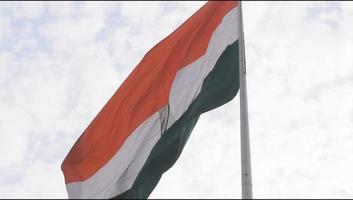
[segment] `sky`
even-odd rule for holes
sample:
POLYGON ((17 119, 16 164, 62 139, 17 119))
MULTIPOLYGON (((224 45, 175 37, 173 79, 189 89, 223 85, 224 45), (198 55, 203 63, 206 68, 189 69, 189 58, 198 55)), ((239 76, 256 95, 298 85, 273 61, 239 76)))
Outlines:
MULTIPOLYGON (((67 198, 63 175, 60 168, 61 163, 76 140, 148 50, 168 35, 206 2, 0 2, 0 198, 67 198)), ((258 198, 353 198, 352 182, 353 176, 353 2, 259 2, 243 2, 244 28, 246 54, 250 135, 253 183, 253 197, 258 198)), ((241 198, 239 100, 238 95, 231 102, 202 115, 176 164, 165 173, 150 197, 155 198, 241 198)))

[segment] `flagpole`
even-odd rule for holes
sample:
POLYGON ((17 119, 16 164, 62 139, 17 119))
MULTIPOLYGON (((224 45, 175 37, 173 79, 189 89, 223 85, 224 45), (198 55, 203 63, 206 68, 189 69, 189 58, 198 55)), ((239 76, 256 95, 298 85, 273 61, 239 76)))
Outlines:
POLYGON ((240 71, 239 75, 240 85, 240 115, 241 137, 241 170, 242 192, 242 199, 252 199, 252 182, 251 167, 250 148, 249 133, 248 110, 247 96, 246 73, 245 50, 243 26, 242 7, 242 3, 243 2, 239 1, 239 15, 238 19, 239 33, 239 65, 240 71))

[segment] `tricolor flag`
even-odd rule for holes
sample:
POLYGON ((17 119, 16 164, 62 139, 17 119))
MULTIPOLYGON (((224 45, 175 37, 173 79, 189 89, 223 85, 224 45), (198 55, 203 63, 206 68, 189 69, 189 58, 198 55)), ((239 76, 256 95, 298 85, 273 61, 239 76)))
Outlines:
POLYGON ((239 10, 237 1, 212 1, 207 3, 172 33, 151 49, 122 84, 78 139, 64 160, 61 167, 64 174, 66 186, 69 198, 147 198, 155 187, 163 174, 176 162, 201 114, 224 104, 234 98, 239 89, 238 16, 239 10))

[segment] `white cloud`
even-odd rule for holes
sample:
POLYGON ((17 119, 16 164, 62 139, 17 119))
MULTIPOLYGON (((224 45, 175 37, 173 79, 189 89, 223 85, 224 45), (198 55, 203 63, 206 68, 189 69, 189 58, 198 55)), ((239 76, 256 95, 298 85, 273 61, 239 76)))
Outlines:
POLYGON ((39 199, 48 198, 67 198, 66 194, 62 192, 65 191, 65 185, 63 184, 64 180, 61 172, 57 170, 59 163, 50 163, 39 161, 33 164, 28 166, 28 168, 22 168, 20 169, 25 170, 23 174, 21 174, 21 181, 16 182, 12 185, 2 185, 2 195, 4 195, 8 198, 41 198, 39 199))
POLYGON ((9 17, 4 17, 0 16, 0 42, 4 40, 11 32, 11 22, 9 17))
POLYGON ((48 13, 53 16, 60 19, 68 17, 73 17, 75 13, 75 8, 77 8, 75 2, 61 1, 53 1, 49 3, 47 3, 48 11, 48 13))
POLYGON ((145 24, 149 24, 153 23, 159 19, 162 13, 162 2, 154 1, 156 2, 149 2, 148 5, 142 2, 134 1, 136 2, 121 2, 121 12, 123 17, 127 18, 129 23, 138 23, 140 26, 142 21, 145 24))
POLYGON ((5 13, 9 12, 14 19, 24 20, 27 19, 33 19, 37 18, 43 13, 44 9, 44 3, 42 2, 2 2, 1 5, 0 11, 5 13))

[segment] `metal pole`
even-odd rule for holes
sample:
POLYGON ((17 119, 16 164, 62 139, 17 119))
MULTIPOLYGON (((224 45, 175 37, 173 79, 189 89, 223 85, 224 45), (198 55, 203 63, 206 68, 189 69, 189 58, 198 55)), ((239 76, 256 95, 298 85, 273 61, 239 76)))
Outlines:
POLYGON ((239 72, 240 88, 240 112, 241 134, 241 162, 242 198, 245 199, 252 199, 252 184, 251 165, 250 152, 249 131, 248 112, 247 97, 246 74, 245 50, 244 39, 243 25, 242 10, 242 4, 239 0, 239 15, 238 19, 239 33, 239 66, 240 74, 239 72))

